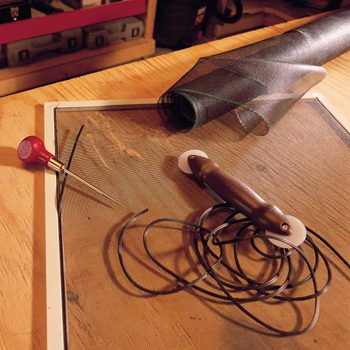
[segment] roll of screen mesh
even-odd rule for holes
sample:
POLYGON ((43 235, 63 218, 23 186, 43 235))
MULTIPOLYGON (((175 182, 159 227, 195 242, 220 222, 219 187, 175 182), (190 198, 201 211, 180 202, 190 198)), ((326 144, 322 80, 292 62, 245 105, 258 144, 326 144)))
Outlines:
POLYGON ((347 9, 278 36, 244 47, 216 55, 199 59, 196 65, 161 97, 160 102, 167 116, 183 127, 195 128, 223 115, 230 114, 238 119, 246 132, 253 131, 258 134, 266 134, 271 126, 275 123, 312 87, 324 78, 326 71, 320 66, 350 49, 350 9, 347 9))

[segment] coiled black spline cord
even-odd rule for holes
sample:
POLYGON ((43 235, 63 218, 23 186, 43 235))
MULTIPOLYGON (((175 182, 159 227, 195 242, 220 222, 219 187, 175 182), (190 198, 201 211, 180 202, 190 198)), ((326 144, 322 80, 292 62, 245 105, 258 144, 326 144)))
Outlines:
POLYGON ((206 209, 195 222, 188 221, 171 218, 163 218, 155 220, 146 225, 143 234, 143 245, 146 253, 152 263, 161 270, 175 279, 177 286, 164 290, 157 290, 145 287, 134 279, 129 272, 124 261, 123 253, 124 239, 133 223, 146 213, 148 209, 143 210, 128 220, 122 228, 118 240, 118 256, 121 267, 128 280, 138 289, 152 296, 172 294, 191 288, 218 301, 232 304, 238 308, 250 318, 269 331, 280 336, 290 336, 304 333, 312 328, 316 323, 319 316, 319 296, 327 291, 333 278, 329 263, 325 255, 315 243, 309 234, 319 239, 349 268, 349 262, 327 241, 314 231, 307 227, 308 235, 303 245, 298 247, 288 242, 285 238, 273 236, 261 230, 255 228, 251 221, 226 203, 222 203, 206 209), (152 252, 148 242, 151 231, 157 224, 166 222, 178 224, 192 228, 193 245, 195 254, 204 271, 195 280, 188 280, 176 273, 160 262, 152 252), (248 303, 272 300, 280 302, 297 302, 313 300, 313 312, 307 324, 297 329, 289 331, 277 328, 255 315, 244 307, 244 303, 248 303), (257 254, 276 263, 274 273, 265 281, 256 281, 245 273, 241 263, 239 249, 241 242, 248 242, 257 254), (292 280, 293 270, 292 256, 295 251, 307 268, 308 274, 294 281, 292 280), (209 217, 223 211, 230 213, 223 222, 213 229, 208 229, 205 225, 209 217), (309 281, 312 285, 313 292, 305 295, 293 296, 284 292, 295 290, 309 281), (321 262, 325 266, 327 278, 322 287, 318 286, 316 274, 321 262), (291 249, 278 248, 269 243, 268 238, 277 239, 289 245, 291 249), (275 251, 272 255, 263 251, 256 244, 257 239, 262 241, 275 251), (221 277, 217 271, 219 265, 224 267, 234 281, 229 281, 225 278, 221 277), (228 247, 232 250, 235 267, 229 263, 225 252, 228 247), (228 239, 223 237, 231 227, 236 227, 234 236, 228 239), (303 250, 302 246, 312 250, 312 264, 303 250), (213 289, 207 289, 197 284, 204 278, 213 289), (245 292, 249 295, 245 297, 234 296, 239 292, 245 292), (217 253, 212 250, 211 245, 218 248, 217 253), (283 280, 277 283, 279 279, 283 280))

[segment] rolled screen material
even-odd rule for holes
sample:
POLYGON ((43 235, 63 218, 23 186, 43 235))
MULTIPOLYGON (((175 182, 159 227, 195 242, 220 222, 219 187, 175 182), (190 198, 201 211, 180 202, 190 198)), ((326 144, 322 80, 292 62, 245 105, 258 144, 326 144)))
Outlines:
POLYGON ((258 134, 266 134, 271 127, 312 87, 322 80, 327 72, 321 65, 349 50, 350 46, 350 8, 283 34, 248 46, 205 58, 201 58, 194 67, 161 97, 160 102, 166 104, 165 111, 170 118, 174 119, 183 126, 193 128, 200 126, 218 117, 228 114, 237 117, 246 132, 253 131, 258 134))

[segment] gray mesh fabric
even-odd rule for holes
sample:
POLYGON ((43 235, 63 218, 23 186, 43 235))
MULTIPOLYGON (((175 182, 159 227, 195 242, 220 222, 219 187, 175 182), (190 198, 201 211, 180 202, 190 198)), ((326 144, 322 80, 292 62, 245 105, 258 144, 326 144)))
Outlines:
POLYGON ((247 132, 252 131, 258 134, 266 134, 271 126, 275 124, 308 90, 322 80, 326 74, 325 69, 320 66, 350 49, 350 10, 347 9, 281 35, 241 48, 216 55, 200 59, 194 67, 161 97, 160 102, 168 105, 165 109, 167 114, 181 124, 191 127, 197 127, 220 116, 230 114, 236 117, 247 132))

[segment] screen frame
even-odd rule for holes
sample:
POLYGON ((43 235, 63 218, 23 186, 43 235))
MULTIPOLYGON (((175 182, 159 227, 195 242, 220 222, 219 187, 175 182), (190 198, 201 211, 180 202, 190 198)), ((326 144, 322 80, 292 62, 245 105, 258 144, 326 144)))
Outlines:
MULTIPOLYGON (((52 171, 45 168, 45 228, 46 272, 46 297, 47 331, 47 349, 67 350, 68 346, 68 336, 66 306, 66 299, 64 275, 64 266, 63 243, 60 231, 59 217, 57 209, 57 202, 58 176, 52 171)), ((121 108, 133 109, 133 107, 154 108, 158 102, 158 98, 149 98, 145 99, 109 100, 78 101, 50 102, 44 103, 44 140, 46 147, 51 153, 56 154, 57 145, 55 138, 55 130, 56 126, 55 117, 57 112, 63 109, 68 111, 77 109, 86 110, 111 110, 121 108)), ((302 99, 317 99, 330 113, 345 130, 350 134, 350 121, 339 113, 323 95, 319 93, 307 93, 302 99)))

